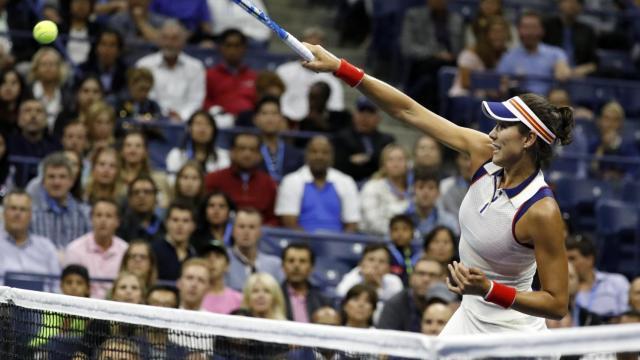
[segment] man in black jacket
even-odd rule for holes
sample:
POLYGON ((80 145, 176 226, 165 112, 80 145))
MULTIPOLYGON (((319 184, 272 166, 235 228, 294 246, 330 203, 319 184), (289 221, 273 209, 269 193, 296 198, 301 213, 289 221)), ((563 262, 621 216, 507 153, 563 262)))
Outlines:
POLYGON ((285 280, 281 285, 284 296, 286 307, 286 313, 287 319, 302 322, 311 322, 312 314, 321 307, 330 305, 329 300, 323 296, 320 290, 309 282, 309 278, 313 270, 315 260, 315 256, 312 250, 307 244, 301 243, 295 243, 287 246, 282 253, 282 264, 285 275, 285 280))
POLYGON ((543 40, 545 43, 563 48, 568 58, 568 62, 572 69, 574 77, 580 77, 588 75, 596 71, 597 67, 597 56, 596 52, 597 40, 594 30, 589 26, 577 20, 582 10, 582 0, 561 0, 558 2, 559 10, 559 14, 544 21, 545 34, 543 40))
POLYGON ((377 106, 364 97, 360 97, 357 101, 352 126, 339 132, 334 140, 335 153, 341 156, 336 156, 335 163, 335 167, 339 170, 353 177, 356 182, 360 182, 367 179, 379 169, 380 154, 385 146, 395 141, 393 136, 379 131, 378 126, 381 120, 377 106))

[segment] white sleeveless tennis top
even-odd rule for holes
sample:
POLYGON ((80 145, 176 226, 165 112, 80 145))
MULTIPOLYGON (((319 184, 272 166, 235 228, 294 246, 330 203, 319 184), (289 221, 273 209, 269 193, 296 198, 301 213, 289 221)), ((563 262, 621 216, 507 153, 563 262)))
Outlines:
MULTIPOLYGON (((514 287, 519 291, 531 291, 531 283, 536 270, 536 262, 533 247, 519 243, 515 236, 515 225, 525 212, 537 201, 545 197, 553 195, 545 181, 542 171, 538 171, 514 188, 504 189, 498 188, 503 174, 503 169, 489 161, 474 174, 471 185, 461 205, 459 214, 461 234, 459 246, 460 259, 465 266, 478 268, 484 272, 489 279, 514 287)), ((484 322, 515 330, 538 328, 544 329, 544 319, 531 316, 487 302, 481 296, 464 296, 461 306, 479 322, 484 322)))

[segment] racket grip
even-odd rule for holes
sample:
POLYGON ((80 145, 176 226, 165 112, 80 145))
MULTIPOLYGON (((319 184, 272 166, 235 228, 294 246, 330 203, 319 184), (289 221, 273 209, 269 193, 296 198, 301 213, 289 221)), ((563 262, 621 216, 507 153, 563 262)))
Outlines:
POLYGON ((303 45, 298 39, 291 35, 292 34, 287 33, 288 35, 286 39, 285 38, 285 43, 301 57, 306 61, 310 61, 314 60, 314 57, 310 50, 303 45))

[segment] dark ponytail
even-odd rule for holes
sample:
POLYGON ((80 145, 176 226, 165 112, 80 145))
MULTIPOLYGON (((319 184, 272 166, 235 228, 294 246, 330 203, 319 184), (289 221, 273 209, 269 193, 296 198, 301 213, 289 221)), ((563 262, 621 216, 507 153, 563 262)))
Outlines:
MULTIPOLYGON (((573 110, 568 106, 557 107, 551 104, 544 97, 531 93, 527 93, 519 96, 527 105, 540 119, 556 136, 556 142, 562 145, 567 145, 571 143, 572 139, 572 131, 575 125, 573 114, 573 110)), ((549 164, 553 156, 553 147, 540 139, 537 139, 534 145, 528 150, 537 166, 541 168, 546 168, 549 164)), ((531 131, 525 124, 519 122, 519 131, 523 136, 531 131)))

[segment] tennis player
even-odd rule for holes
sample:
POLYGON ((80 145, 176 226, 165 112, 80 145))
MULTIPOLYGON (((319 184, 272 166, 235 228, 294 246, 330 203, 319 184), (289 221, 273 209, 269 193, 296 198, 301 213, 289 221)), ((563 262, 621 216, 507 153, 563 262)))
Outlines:
POLYGON ((543 97, 533 94, 520 95, 503 102, 482 102, 482 111, 497 123, 489 135, 467 128, 460 127, 423 107, 390 85, 365 74, 362 70, 335 56, 318 45, 305 44, 316 57, 313 61, 303 63, 305 67, 318 72, 331 72, 351 86, 356 88, 391 116, 415 127, 452 149, 470 156, 475 173, 459 212, 461 235, 459 250, 461 261, 449 265, 450 277, 446 282, 450 290, 464 296, 461 305, 443 330, 440 336, 511 331, 540 331, 546 329, 544 318, 560 319, 567 313, 568 305, 567 257, 564 245, 565 229, 559 208, 545 181, 541 170, 552 158, 552 146, 556 143, 569 144, 574 123, 572 111, 569 107, 556 107, 548 103, 543 97), (530 286, 537 268, 542 289, 534 292, 530 286))

